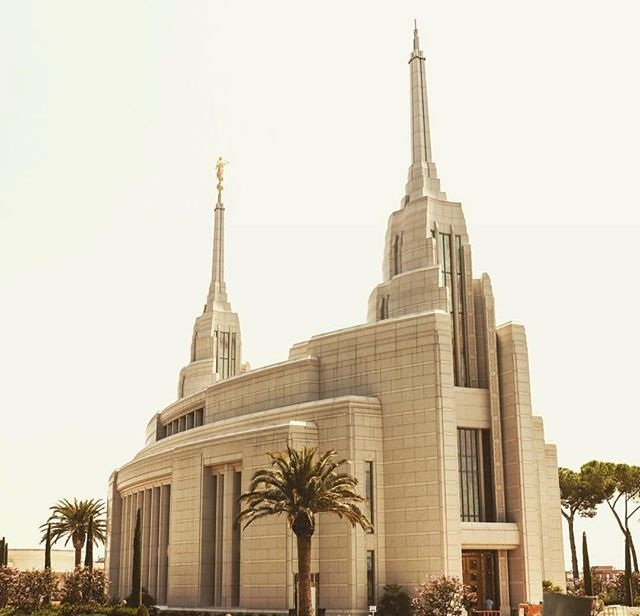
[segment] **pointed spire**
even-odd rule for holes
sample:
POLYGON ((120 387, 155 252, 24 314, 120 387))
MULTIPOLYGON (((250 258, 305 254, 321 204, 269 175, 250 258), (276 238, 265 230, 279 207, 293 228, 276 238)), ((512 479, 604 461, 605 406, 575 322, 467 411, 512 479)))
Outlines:
POLYGON ((410 69, 411 99, 411 128, 412 158, 406 188, 406 193, 410 200, 428 195, 440 198, 446 198, 440 190, 440 185, 435 164, 432 159, 425 68, 425 57, 420 47, 419 35, 416 21, 414 21, 413 46, 409 61, 410 69))

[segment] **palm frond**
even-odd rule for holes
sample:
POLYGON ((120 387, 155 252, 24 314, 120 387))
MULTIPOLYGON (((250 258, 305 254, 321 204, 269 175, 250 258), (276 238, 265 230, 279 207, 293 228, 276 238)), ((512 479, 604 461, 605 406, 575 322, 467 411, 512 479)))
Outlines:
POLYGON ((334 449, 327 451, 316 460, 317 448, 302 447, 299 451, 288 446, 286 452, 272 452, 268 454, 271 461, 271 468, 261 469, 255 472, 249 484, 248 491, 240 496, 239 500, 247 506, 237 515, 237 522, 244 522, 244 527, 265 516, 286 514, 288 521, 291 526, 297 521, 297 528, 305 528, 304 532, 313 533, 315 526, 315 514, 320 513, 331 513, 347 520, 353 525, 359 525, 365 529, 371 528, 371 524, 364 513, 358 508, 357 503, 365 502, 365 498, 356 492, 357 478, 338 469, 348 462, 344 459, 336 460, 337 453, 334 449))

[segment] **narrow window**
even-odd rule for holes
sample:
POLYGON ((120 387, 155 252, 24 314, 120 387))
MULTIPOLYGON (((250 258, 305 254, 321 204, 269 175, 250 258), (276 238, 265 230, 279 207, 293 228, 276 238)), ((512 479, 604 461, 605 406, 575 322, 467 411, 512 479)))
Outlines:
POLYGON ((389 306, 389 300, 390 296, 386 295, 380 299, 379 310, 379 320, 384 320, 388 318, 389 306))
POLYGON ((220 378, 226 378, 230 375, 229 371, 230 345, 230 332, 217 331, 217 372, 220 378))
POLYGON ((198 427, 203 425, 203 409, 199 409, 195 411, 194 423, 194 427, 198 427))
POLYGON ((490 430, 485 430, 458 428, 458 449, 461 521, 468 522, 492 521, 494 517, 493 494, 493 479, 491 469, 491 455, 490 430))
POLYGON ((231 341, 230 342, 230 366, 229 375, 234 376, 236 372, 236 334, 231 332, 230 337, 231 341))
POLYGON ((185 429, 185 420, 186 420, 185 416, 183 416, 178 419, 179 424, 178 425, 178 430, 179 432, 183 432, 185 429))
POLYGON ((402 264, 401 260, 402 252, 402 236, 403 235, 399 234, 394 236, 392 247, 392 275, 397 275, 401 273, 402 269, 402 264))
POLYGON ((194 414, 193 412, 186 415, 186 424, 185 429, 189 430, 193 428, 194 426, 194 414))
POLYGON ((192 346, 192 353, 191 362, 196 361, 197 345, 198 334, 195 332, 193 337, 192 346))
POLYGON ((172 429, 172 423, 170 423, 166 425, 164 429, 165 429, 165 436, 168 437, 172 435, 173 434, 172 429))
POLYGON ((374 465, 373 461, 365 461, 365 495, 366 501, 365 508, 365 512, 372 525, 374 524, 374 501, 373 503, 374 495, 374 465))
POLYGON ((465 305, 464 268, 462 253, 462 239, 460 235, 455 235, 455 242, 456 278, 457 293, 456 323, 459 333, 460 349, 462 360, 460 368, 461 376, 461 386, 467 386, 466 357, 466 338, 465 315, 465 305))
POLYGON ((372 550, 367 550, 367 595, 368 605, 376 605, 375 586, 375 552, 372 550))

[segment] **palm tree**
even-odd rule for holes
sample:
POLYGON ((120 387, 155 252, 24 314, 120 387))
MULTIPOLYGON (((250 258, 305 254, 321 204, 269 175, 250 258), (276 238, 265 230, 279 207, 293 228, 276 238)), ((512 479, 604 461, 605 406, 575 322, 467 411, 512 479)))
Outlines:
POLYGON ((75 566, 79 567, 81 563, 81 551, 84 546, 90 521, 92 521, 92 527, 93 543, 105 543, 106 533, 106 523, 104 517, 104 504, 100 499, 78 500, 74 498, 72 502, 64 498, 50 508, 52 513, 47 521, 40 527, 43 532, 41 543, 46 540, 47 529, 50 524, 51 543, 55 544, 59 539, 66 536, 65 546, 71 539, 75 552, 75 566))
POLYGON ((244 522, 244 528, 256 520, 267 516, 284 514, 297 539, 300 616, 311 616, 311 539, 315 530, 315 515, 324 512, 332 513, 344 518, 354 526, 358 524, 365 530, 371 528, 371 523, 356 504, 367 500, 354 491, 358 481, 351 475, 336 470, 348 461, 344 460, 335 461, 336 451, 330 450, 323 454, 318 461, 313 462, 317 449, 304 447, 299 451, 287 446, 286 452, 269 453, 272 468, 259 470, 253 475, 248 492, 241 495, 239 500, 246 502, 246 507, 237 514, 237 523, 244 522))

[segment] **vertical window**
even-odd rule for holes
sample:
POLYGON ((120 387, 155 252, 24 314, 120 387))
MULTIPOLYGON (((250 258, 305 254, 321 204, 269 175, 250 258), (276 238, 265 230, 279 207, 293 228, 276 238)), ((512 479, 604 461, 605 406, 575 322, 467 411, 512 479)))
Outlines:
POLYGON ((194 413, 190 413, 186 415, 186 422, 185 429, 188 430, 193 428, 194 426, 194 413))
POLYGON ((194 422, 194 427, 198 427, 203 425, 203 409, 199 409, 195 411, 194 422))
POLYGON ((380 299, 379 310, 379 320, 384 320, 388 318, 389 304, 389 300, 390 296, 386 295, 380 299))
POLYGON ((471 522, 492 521, 494 517, 493 496, 493 480, 491 470, 491 461, 490 430, 485 430, 458 428, 458 451, 459 465, 461 521, 471 522))
POLYGON ((374 465, 373 461, 365 461, 365 496, 366 500, 365 507, 365 512, 372 525, 374 524, 374 501, 373 503, 374 495, 374 465))
POLYGON ((455 235, 455 242, 456 278, 457 294, 458 298, 457 302, 456 315, 457 320, 456 324, 458 328, 461 354, 462 360, 460 368, 461 374, 461 386, 467 386, 467 378, 465 361, 466 355, 466 344, 465 309, 464 272, 462 253, 462 239, 460 235, 455 235))
MULTIPOLYGON (((450 234, 440 233, 440 266, 443 276, 445 286, 451 291, 452 289, 451 251, 451 238, 450 234)), ((452 292, 448 297, 452 298, 452 292)))
POLYGON ((396 275, 401 273, 402 269, 402 264, 401 260, 402 252, 402 234, 394 235, 392 246, 392 275, 396 275))
POLYGON ((229 332, 220 332, 221 340, 221 360, 222 364, 221 375, 224 379, 229 376, 229 332))
POLYGON ((453 303, 452 273, 451 260, 451 234, 440 233, 440 268, 442 273, 444 285, 448 290, 447 299, 449 312, 451 317, 452 333, 452 341, 454 376, 454 382, 458 386, 457 349, 455 334, 455 315, 453 303))
POLYGON ((452 238, 451 234, 440 233, 439 256, 444 285, 449 289, 448 298, 448 308, 452 321, 452 338, 454 373, 455 385, 467 386, 466 359, 466 344, 464 272, 462 253, 462 236, 456 235, 452 238), (452 261, 455 265, 455 281, 453 275, 452 261))
POLYGON ((197 345, 198 334, 195 332, 193 337, 192 346, 192 354, 191 361, 196 361, 197 345))
POLYGON ((375 580, 375 552, 372 550, 367 550, 367 595, 368 605, 376 605, 375 580))
POLYGON ((230 376, 234 376, 236 372, 236 353, 237 337, 235 333, 227 332, 216 330, 214 337, 214 341, 217 366, 217 373, 220 378, 226 378, 230 376))
POLYGON ((479 464, 477 430, 471 429, 458 429, 458 438, 461 510, 461 521, 476 522, 481 521, 480 503, 479 464))

